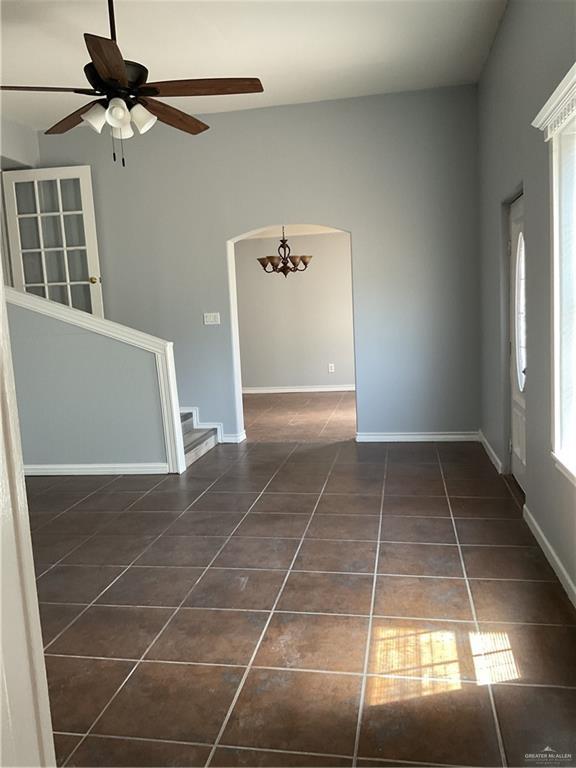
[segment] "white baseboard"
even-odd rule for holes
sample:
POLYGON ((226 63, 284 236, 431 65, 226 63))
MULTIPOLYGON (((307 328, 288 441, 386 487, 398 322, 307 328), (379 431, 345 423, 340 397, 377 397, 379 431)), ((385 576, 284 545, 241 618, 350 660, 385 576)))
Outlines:
POLYGON ((242 387, 242 394, 269 394, 292 393, 333 392, 343 391, 341 392, 355 391, 355 385, 345 384, 340 385, 310 385, 274 387, 242 387))
POLYGON ((356 442, 445 442, 449 441, 460 442, 468 442, 480 440, 478 432, 475 431, 471 432, 431 432, 419 433, 415 432, 371 433, 356 433, 356 442))
POLYGON ((567 571, 550 542, 542 530, 540 526, 526 505, 523 506, 523 517, 540 545, 546 557, 562 584, 569 598, 576 608, 576 585, 567 571))
POLYGON ((243 430, 242 432, 235 434, 223 434, 221 442, 225 443, 229 443, 238 444, 246 440, 247 439, 246 432, 243 430))
POLYGON ((140 474, 166 474, 170 471, 167 463, 120 463, 118 464, 82 464, 24 465, 24 471, 26 476, 41 475, 117 475, 140 474))
POLYGON ((482 430, 479 430, 479 439, 486 451, 490 459, 500 475, 503 471, 503 464, 497 454, 488 440, 484 434, 482 430))

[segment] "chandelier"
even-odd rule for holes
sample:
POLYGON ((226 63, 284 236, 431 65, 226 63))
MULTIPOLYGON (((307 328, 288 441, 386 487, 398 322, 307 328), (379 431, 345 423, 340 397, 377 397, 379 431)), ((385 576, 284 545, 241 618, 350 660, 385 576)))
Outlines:
POLYGON ((312 255, 291 255, 291 250, 285 235, 284 227, 282 227, 282 235, 278 249, 278 256, 261 257, 257 259, 266 273, 280 273, 287 277, 289 273, 301 272, 307 269, 308 265, 312 258, 312 255))

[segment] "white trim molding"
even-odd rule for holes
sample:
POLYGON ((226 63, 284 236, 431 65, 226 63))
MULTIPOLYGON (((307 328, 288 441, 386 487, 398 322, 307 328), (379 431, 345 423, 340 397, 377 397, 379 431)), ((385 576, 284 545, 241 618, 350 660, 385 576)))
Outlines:
POLYGON ((117 464, 82 464, 24 465, 24 471, 27 476, 42 475, 56 476, 59 475, 116 475, 139 474, 166 474, 170 471, 168 463, 119 463, 117 464))
POLYGON ((191 413, 193 425, 195 429, 217 429, 217 442, 220 443, 225 442, 223 438, 223 424, 220 422, 200 422, 199 409, 197 406, 183 406, 179 409, 181 414, 191 413))
MULTIPOLYGON (((125 326, 55 302, 10 288, 6 288, 6 302, 60 321, 141 349, 153 353, 155 357, 167 461, 167 472, 182 474, 186 468, 173 350, 173 343, 125 326)), ((84 474, 98 474, 98 465, 84 465, 84 474)), ((122 473, 126 474, 139 471, 127 469, 122 473)), ((126 467, 143 465, 125 464, 126 467)), ((49 472, 42 472, 38 474, 49 474, 49 472)))
POLYGON ((448 442, 452 441, 457 442, 476 442, 480 441, 479 433, 475 430, 470 432, 425 432, 421 433, 413 432, 367 433, 356 433, 356 442, 448 442))
POLYGON ((488 456, 497 470, 499 474, 503 474, 503 464, 496 452, 490 443, 485 435, 481 429, 478 433, 479 440, 482 444, 488 456))
POLYGON ((244 442, 247 438, 246 432, 243 430, 242 432, 235 434, 230 434, 224 433, 222 437, 222 442, 227 443, 238 444, 244 442))
POLYGON ((563 126, 569 120, 576 114, 576 62, 571 68, 531 124, 536 128, 542 130, 545 134, 545 140, 549 141, 563 126))
POLYGON ((345 384, 343 385, 313 385, 283 386, 243 387, 242 394, 273 394, 286 393, 343 392, 355 391, 356 388, 354 384, 345 384))
POLYGON ((542 530, 542 529, 526 505, 523 506, 523 517, 542 549, 546 557, 562 584, 569 598, 576 608, 576 584, 561 561, 552 545, 542 530))

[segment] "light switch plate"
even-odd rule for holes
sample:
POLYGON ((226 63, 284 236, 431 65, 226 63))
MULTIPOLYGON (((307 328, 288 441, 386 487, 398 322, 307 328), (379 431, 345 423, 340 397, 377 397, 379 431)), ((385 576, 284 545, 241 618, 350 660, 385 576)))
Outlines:
POLYGON ((204 325, 220 325, 220 312, 214 312, 212 313, 204 313, 203 317, 204 321, 204 325))

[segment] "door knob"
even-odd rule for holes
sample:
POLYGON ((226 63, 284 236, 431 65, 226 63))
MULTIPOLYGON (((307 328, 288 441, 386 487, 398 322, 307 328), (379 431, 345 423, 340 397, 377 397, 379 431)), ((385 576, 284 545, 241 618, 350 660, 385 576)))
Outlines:
POLYGON ((92 284, 96 284, 98 282, 98 278, 94 276, 90 276, 89 278, 89 282, 92 284))

